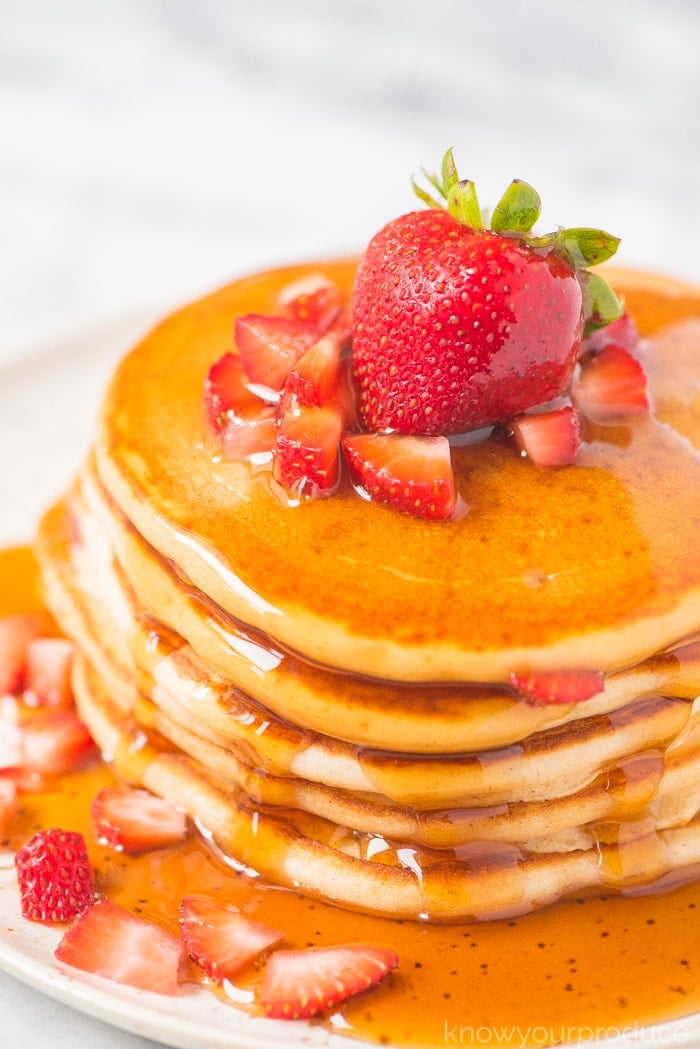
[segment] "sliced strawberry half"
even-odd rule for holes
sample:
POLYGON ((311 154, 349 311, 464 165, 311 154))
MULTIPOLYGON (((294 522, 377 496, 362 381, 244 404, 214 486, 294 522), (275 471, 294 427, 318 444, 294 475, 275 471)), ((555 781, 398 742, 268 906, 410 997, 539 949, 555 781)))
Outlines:
POLYGON ((96 903, 73 922, 56 949, 55 956, 60 962, 78 969, 96 974, 119 983, 165 995, 175 995, 186 967, 186 953, 183 941, 155 924, 135 916, 119 905, 109 900, 103 900, 96 903))
POLYGON ((340 314, 342 307, 342 298, 339 289, 329 278, 320 273, 311 273, 285 286, 279 294, 280 313, 285 316, 292 317, 314 325, 322 333, 328 331, 340 314))
POLYGON ((86 727, 73 711, 67 710, 43 710, 21 721, 20 725, 21 737, 21 766, 28 772, 48 777, 61 775, 77 768, 96 755, 95 745, 86 727))
POLYGON ((283 386, 281 405, 283 412, 296 404, 302 406, 326 406, 336 399, 341 372, 341 350, 339 340, 331 334, 322 337, 300 357, 292 367, 283 386))
POLYGON ((260 407, 259 400, 257 410, 242 416, 233 416, 227 420, 221 432, 221 442, 222 454, 227 461, 238 462, 249 460, 261 453, 271 452, 275 445, 278 429, 278 413, 273 407, 260 407))
POLYGON ((9 770, 16 771, 21 768, 23 758, 22 749, 22 730, 20 720, 20 709, 18 701, 14 696, 6 695, 0 697, 0 770, 9 770))
POLYGON ((0 695, 16 693, 22 688, 29 643, 42 635, 43 621, 41 616, 29 613, 18 613, 0 618, 0 695))
POLYGON ((372 499, 415 516, 432 519, 446 519, 452 517, 456 504, 456 496, 449 444, 445 437, 420 437, 409 435, 363 433, 343 436, 342 445, 353 479, 372 499))
POLYGON ((273 475, 276 481, 297 496, 305 498, 332 493, 337 484, 339 475, 339 444, 343 423, 342 418, 338 410, 331 406, 315 407, 302 406, 284 414, 280 424, 273 460, 273 475))
POLYGON ((258 314, 248 314, 235 319, 235 339, 242 365, 249 382, 265 386, 275 391, 280 391, 289 371, 303 353, 317 341, 320 333, 315 325, 292 317, 269 316, 258 314))
POLYGON ((583 702, 602 692, 604 688, 604 674, 596 670, 565 671, 520 673, 515 672, 510 675, 510 685, 528 702, 534 704, 567 704, 583 702))
POLYGON ((75 648, 73 642, 62 638, 39 638, 30 642, 27 649, 24 679, 24 699, 28 704, 50 707, 57 709, 70 709, 73 705, 73 697, 70 678, 71 669, 75 648))
POLYGON ((649 411, 646 375, 640 362, 624 347, 611 343, 597 354, 584 358, 581 363, 580 373, 572 386, 572 395, 578 407, 592 422, 605 423, 633 414, 649 411))
POLYGON ((282 1019, 299 1019, 315 1016, 355 995, 368 990, 384 979, 398 964, 397 955, 391 950, 371 946, 352 945, 336 947, 276 951, 268 960, 260 990, 260 1005, 267 1016, 282 1019))
POLYGON ((205 380, 204 399, 208 422, 211 428, 216 432, 220 431, 227 423, 231 415, 237 416, 256 410, 260 407, 260 401, 248 388, 249 379, 245 373, 239 357, 230 352, 225 354, 211 367, 205 380))
POLYGON ((187 836, 188 826, 186 814, 165 800, 144 790, 125 788, 121 789, 105 788, 96 795, 91 806, 91 815, 98 838, 116 848, 129 853, 138 853, 160 848, 181 842, 187 836))
POLYGON ((554 410, 520 415, 510 424, 519 448, 535 465, 548 468, 560 467, 572 464, 575 460, 580 443, 580 423, 578 414, 572 406, 568 405, 554 410))
POLYGON ((235 907, 203 895, 189 895, 182 898, 180 909, 180 928, 191 957, 199 964, 208 976, 218 981, 231 978, 264 951, 284 938, 284 933, 252 920, 244 915, 235 907))

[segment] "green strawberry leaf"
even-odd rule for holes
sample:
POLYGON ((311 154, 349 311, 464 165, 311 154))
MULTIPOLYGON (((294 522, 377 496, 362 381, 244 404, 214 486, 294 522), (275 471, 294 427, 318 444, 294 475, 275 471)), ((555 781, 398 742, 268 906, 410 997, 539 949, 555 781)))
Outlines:
POLYGON ((442 165, 442 191, 447 198, 452 187, 458 183, 459 178, 454 158, 453 150, 450 147, 446 152, 443 158, 442 165))
POLYGON ((481 210, 477 196, 474 182, 470 180, 462 180, 454 184, 449 191, 447 201, 447 210, 458 222, 472 229, 482 229, 484 225, 481 210))
POLYGON ((611 258, 617 250, 620 240, 607 232, 598 229, 586 228, 574 228, 570 229, 561 229, 552 236, 551 244, 557 252, 566 256, 576 269, 583 269, 590 266, 597 265, 611 258))
MULTIPOLYGON (((412 180, 412 185, 415 195, 429 208, 441 210, 445 210, 444 204, 437 200, 425 190, 414 180, 412 180)), ((434 176, 427 175, 432 184, 433 182, 434 176)), ((441 193, 443 192, 438 185, 441 193)))
POLYGON ((622 304, 608 282, 598 274, 583 270, 577 273, 583 293, 584 337, 596 330, 605 326, 622 315, 624 309, 622 304))
POLYGON ((491 229, 497 232, 514 231, 525 233, 530 231, 539 217, 541 210, 541 198, 535 189, 527 183, 515 178, 510 184, 494 209, 491 220, 491 229))

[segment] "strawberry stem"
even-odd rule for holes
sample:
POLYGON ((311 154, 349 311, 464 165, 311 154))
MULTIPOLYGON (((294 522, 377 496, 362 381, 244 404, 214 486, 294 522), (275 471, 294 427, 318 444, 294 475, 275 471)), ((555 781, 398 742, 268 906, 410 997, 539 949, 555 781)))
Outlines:
POLYGON ((461 224, 475 230, 483 229, 484 225, 480 206, 477 197, 475 183, 470 180, 462 180, 454 184, 449 191, 447 202, 447 211, 461 224))

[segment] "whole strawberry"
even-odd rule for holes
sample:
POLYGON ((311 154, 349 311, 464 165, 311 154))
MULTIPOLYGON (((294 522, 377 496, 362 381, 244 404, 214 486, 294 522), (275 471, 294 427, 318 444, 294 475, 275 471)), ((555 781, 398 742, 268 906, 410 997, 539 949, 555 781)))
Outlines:
POLYGON ((22 913, 25 918, 42 922, 66 922, 80 914, 93 904, 95 899, 93 870, 89 862, 84 839, 79 833, 52 828, 37 832, 16 853, 15 862, 20 892, 22 913))
POLYGON ((619 316, 621 308, 608 284, 584 268, 611 257, 619 240, 599 230, 567 229, 537 237, 530 232, 541 211, 537 192, 524 182, 514 180, 493 212, 490 229, 485 229, 473 182, 459 180, 450 149, 443 160, 442 177, 429 176, 443 204, 414 185, 417 195, 431 207, 395 218, 372 239, 360 263, 353 296, 353 358, 363 424, 369 429, 423 435, 458 433, 509 420, 528 409, 554 399, 569 388, 583 334, 619 316))

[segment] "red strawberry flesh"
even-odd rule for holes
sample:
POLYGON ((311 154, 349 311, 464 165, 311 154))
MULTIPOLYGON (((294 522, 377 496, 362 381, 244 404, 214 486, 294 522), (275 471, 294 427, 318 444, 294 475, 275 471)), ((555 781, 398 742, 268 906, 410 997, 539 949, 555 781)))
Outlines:
POLYGON ((341 444, 353 479, 372 499, 386 504, 394 509, 407 512, 415 516, 437 520, 451 517, 457 504, 448 440, 444 437, 416 437, 408 435, 382 434, 356 434, 345 436, 341 444))
POLYGON ((231 978, 252 962, 257 957, 284 937, 283 933, 245 916, 237 908, 203 895, 189 895, 182 898, 180 909, 180 928, 191 956, 203 969, 207 975, 218 981, 231 978))
POLYGON ((248 412, 257 410, 260 406, 260 401, 248 388, 248 378, 245 373, 240 359, 232 353, 226 353, 211 367, 205 381, 204 401, 209 423, 214 431, 222 430, 231 415, 240 416, 248 412))
POLYGON ((72 663, 75 647, 71 641, 61 638, 38 638, 29 643, 27 651, 24 679, 24 698, 26 702, 59 709, 70 709, 73 705, 73 698, 70 677, 72 663))
POLYGON ((381 982, 398 963, 395 953, 387 949, 369 946, 352 945, 347 946, 273 952, 267 963, 260 991, 260 1005, 267 1016, 282 1019, 298 1019, 316 1016, 357 994, 366 991, 381 982))
POLYGON ((119 905, 109 900, 101 900, 88 910, 71 925, 56 949, 55 956, 61 962, 78 969, 96 974, 116 982, 148 991, 171 996, 176 994, 186 965, 186 953, 183 941, 155 924, 137 917, 119 905))
POLYGON ((22 913, 25 918, 41 922, 66 922, 79 915, 94 903, 94 876, 89 861, 84 839, 77 833, 54 828, 37 832, 16 852, 15 861, 21 899, 22 913))
POLYGON ((303 353, 318 340, 320 333, 315 325, 293 318, 255 314, 247 314, 235 320, 235 340, 243 368, 250 382, 268 387, 279 392, 290 369, 303 353))
POLYGON ((15 693, 22 688, 28 647, 31 641, 41 637, 43 625, 42 617, 28 613, 19 613, 0 618, 0 695, 15 693))
POLYGON ((298 497, 331 492, 338 482, 339 444, 342 428, 342 418, 339 412, 330 406, 316 407, 302 406, 285 414, 281 422, 273 462, 273 475, 276 481, 298 497))
POLYGON ((588 356, 581 363, 581 370, 572 390, 572 395, 578 407, 593 423, 609 423, 630 415, 645 413, 649 410, 646 375, 640 362, 625 347, 609 344, 597 354, 588 356))
POLYGON ((92 800, 91 813, 96 833, 99 839, 128 853, 137 853, 160 848, 181 842, 186 837, 188 830, 186 815, 165 800, 144 790, 124 788, 120 789, 105 788, 92 800))
POLYGON ((580 424, 578 416, 574 408, 568 405, 555 410, 521 415, 510 424, 520 450, 537 466, 551 468, 574 464, 580 443, 580 424))
POLYGON ((86 727, 76 714, 69 710, 41 710, 21 723, 21 764, 26 771, 46 776, 59 776, 77 768, 96 755, 95 745, 86 727))
POLYGON ((521 673, 515 672, 510 675, 510 684, 528 702, 534 704, 567 704, 583 702, 602 692, 604 688, 604 675, 600 670, 582 670, 521 673))

